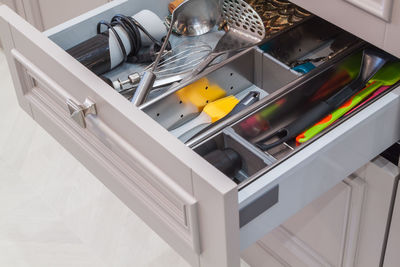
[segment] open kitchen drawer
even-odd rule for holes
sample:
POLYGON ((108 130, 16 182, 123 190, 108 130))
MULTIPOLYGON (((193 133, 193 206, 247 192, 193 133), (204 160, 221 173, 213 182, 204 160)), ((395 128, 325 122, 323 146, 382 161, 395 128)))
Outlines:
POLYGON ((96 23, 101 19, 110 20, 116 13, 133 14, 143 9, 150 9, 162 17, 166 15, 166 0, 130 1, 121 1, 112 2, 44 33, 39 32, 5 6, 0 7, 0 33, 11 71, 20 105, 27 112, 110 189, 117 196, 163 238, 193 266, 239 266, 240 251, 246 248, 380 153, 400 138, 399 116, 400 108, 400 89, 395 89, 370 105, 293 155, 285 159, 246 186, 239 186, 182 143, 148 115, 134 106, 63 50, 75 44, 73 40, 84 40, 96 33, 96 23), (79 117, 86 128, 80 127, 70 116, 70 110, 79 117), (63 49, 55 43, 63 43, 63 49), (93 108, 82 110, 83 106, 93 108))

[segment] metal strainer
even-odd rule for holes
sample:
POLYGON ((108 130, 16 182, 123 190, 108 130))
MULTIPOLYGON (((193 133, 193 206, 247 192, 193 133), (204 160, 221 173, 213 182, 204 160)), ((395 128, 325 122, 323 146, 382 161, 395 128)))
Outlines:
POLYGON ((186 77, 179 83, 173 85, 163 94, 145 104, 140 107, 142 109, 172 94, 194 80, 197 74, 201 73, 208 66, 217 58, 223 55, 229 54, 255 46, 262 42, 265 36, 265 30, 263 22, 259 15, 255 12, 251 6, 242 0, 223 0, 221 7, 221 14, 223 21, 221 25, 226 32, 221 38, 214 49, 206 59, 200 64, 186 77))
POLYGON ((249 4, 241 0, 224 0, 221 9, 223 21, 223 26, 227 31, 219 41, 213 51, 204 62, 197 67, 190 76, 191 78, 199 73, 218 57, 224 54, 244 49, 250 47, 255 46, 263 40, 265 36, 265 29, 263 25, 263 22, 260 17, 249 4))

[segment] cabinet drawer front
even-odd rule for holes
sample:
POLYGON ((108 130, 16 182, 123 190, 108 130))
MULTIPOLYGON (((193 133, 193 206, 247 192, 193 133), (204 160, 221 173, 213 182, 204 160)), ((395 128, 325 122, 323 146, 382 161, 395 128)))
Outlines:
POLYGON ((237 213, 237 196, 236 185, 220 174, 208 175, 217 171, 208 169, 206 163, 140 110, 134 107, 127 101, 45 36, 4 6, 0 10, 0 28, 2 39, 20 104, 36 121, 81 162, 132 210, 194 266, 199 266, 206 256, 222 266, 234 266, 239 264, 238 241, 234 242, 226 234, 232 232, 233 239, 238 240, 237 213), (201 211, 198 199, 204 199, 206 194, 215 199, 213 203, 206 203, 216 212, 221 224, 217 225, 208 224, 210 214, 201 211), (71 108, 81 108, 86 100, 90 100, 95 106, 93 112, 83 113, 81 120, 84 124, 79 124, 71 118, 71 108), (213 249, 212 241, 204 237, 200 244, 199 232, 209 233, 208 228, 216 231, 216 236, 220 235, 223 246, 213 249), (199 181, 208 176, 214 176, 215 184, 199 181), (201 184, 196 191, 193 184, 201 184), (197 162, 195 169, 189 166, 197 162))
POLYGON ((74 155, 86 162, 86 166, 105 184, 115 192, 132 209, 139 213, 143 213, 142 217, 149 218, 149 224, 156 228, 165 228, 163 232, 173 232, 173 238, 178 237, 191 249, 196 253, 200 253, 197 219, 197 200, 184 190, 153 163, 143 156, 103 122, 94 116, 87 117, 87 129, 83 129, 71 119, 64 100, 73 98, 67 91, 51 79, 28 60, 15 48, 11 52, 20 71, 20 77, 24 76, 25 84, 30 85, 24 96, 30 104, 33 117, 60 142, 64 143, 74 155))

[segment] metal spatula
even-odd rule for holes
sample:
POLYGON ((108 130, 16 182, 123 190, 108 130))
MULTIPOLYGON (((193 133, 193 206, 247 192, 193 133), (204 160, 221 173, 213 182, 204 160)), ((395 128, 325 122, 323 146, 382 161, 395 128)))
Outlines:
POLYGON ((244 49, 256 46, 265 38, 265 29, 262 21, 260 17, 249 4, 241 0, 223 0, 221 11, 222 17, 225 23, 224 27, 227 31, 221 38, 212 52, 205 60, 194 69, 192 73, 183 79, 179 84, 175 84, 163 94, 151 101, 152 104, 170 95, 194 81, 196 75, 200 73, 218 57, 234 52, 240 51, 244 49))

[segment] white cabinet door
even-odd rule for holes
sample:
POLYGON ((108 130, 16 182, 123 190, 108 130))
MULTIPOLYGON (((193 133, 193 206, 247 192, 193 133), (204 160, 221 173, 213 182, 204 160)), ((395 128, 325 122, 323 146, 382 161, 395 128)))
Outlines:
POLYGON ((84 0, 86 1, 72 0, 67 1, 61 0, 2 0, 2 2, 7 5, 15 11, 38 29, 42 31, 48 29, 75 17, 110 1, 111 0, 84 0))
POLYGON ((348 267, 372 267, 379 266, 385 243, 387 224, 391 207, 392 193, 398 179, 399 169, 385 159, 378 157, 347 179, 316 200, 269 234, 243 253, 243 258, 253 267, 281 267, 285 266, 302 267, 339 266, 348 267))
POLYGON ((400 40, 400 1, 396 0, 393 4, 393 14, 391 19, 391 23, 387 25, 385 36, 384 45, 384 49, 388 49, 386 50, 391 51, 394 53, 399 57, 400 57, 400 44, 399 46, 400 40))
POLYGON ((390 224, 390 229, 388 233, 388 237, 385 255, 383 262, 383 267, 395 267, 399 266, 400 260, 400 254, 399 252, 400 242, 400 188, 399 186, 395 192, 395 196, 394 203, 393 212, 390 224))
POLYGON ((336 25, 354 34, 367 41, 400 57, 400 52, 398 44, 400 27, 399 21, 400 5, 399 0, 292 0, 292 2, 302 7, 336 25))
POLYGON ((66 1, 62 0, 29 0, 30 7, 35 8, 39 8, 42 19, 43 29, 48 29, 68 20, 73 18, 97 7, 108 2, 107 0, 87 0, 83 1, 79 0, 70 0, 66 1))

